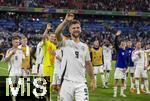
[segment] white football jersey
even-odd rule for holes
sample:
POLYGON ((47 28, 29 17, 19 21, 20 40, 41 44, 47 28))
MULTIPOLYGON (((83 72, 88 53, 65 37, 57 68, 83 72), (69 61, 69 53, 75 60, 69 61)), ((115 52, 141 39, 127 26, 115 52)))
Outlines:
POLYGON ((61 49, 57 49, 55 52, 55 56, 54 67, 53 79, 53 83, 51 84, 60 84, 61 80, 60 81, 61 77, 61 62, 58 58, 57 60, 57 56, 61 57, 62 59, 63 55, 63 52, 62 47, 61 49))
POLYGON ((134 50, 132 54, 132 60, 134 61, 134 65, 139 68, 144 68, 147 64, 146 60, 147 62, 146 58, 147 60, 146 55, 144 51, 145 50, 139 49, 141 50, 134 50))
POLYGON ((56 56, 55 56, 54 67, 54 74, 60 75, 61 65, 61 61, 56 58, 57 55, 58 56, 62 58, 63 52, 63 50, 59 49, 58 48, 55 52, 56 56))
POLYGON ((107 47, 105 46, 101 47, 103 48, 103 54, 104 58, 103 56, 104 60, 105 61, 111 61, 112 59, 112 46, 107 47))
MULTIPOLYGON (((20 70, 22 67, 22 60, 25 59, 25 56, 21 49, 17 48, 19 49, 17 49, 15 54, 11 56, 10 61, 8 63, 8 67, 9 65, 8 70, 9 72, 12 71, 16 72, 15 71, 21 72, 20 71, 20 70)), ((12 51, 12 49, 9 49, 6 54, 6 59, 7 57, 12 51)))
POLYGON ((81 42, 77 43, 76 43, 72 40, 66 40, 68 41, 63 41, 63 47, 64 45, 63 52, 63 57, 61 67, 62 68, 61 73, 61 78, 64 74, 64 79, 73 81, 78 82, 86 82, 85 75, 85 69, 86 71, 85 62, 87 61, 91 61, 89 52, 88 47, 87 45, 81 42))
MULTIPOLYGON (((148 50, 145 50, 145 52, 147 56, 147 60, 149 63, 150 60, 150 49, 146 49, 148 50)), ((150 64, 149 64, 149 65, 150 65, 150 64)))
POLYGON ((42 41, 38 43, 36 50, 36 62, 37 66, 38 64, 42 64, 43 62, 44 55, 43 48, 43 42, 42 41))

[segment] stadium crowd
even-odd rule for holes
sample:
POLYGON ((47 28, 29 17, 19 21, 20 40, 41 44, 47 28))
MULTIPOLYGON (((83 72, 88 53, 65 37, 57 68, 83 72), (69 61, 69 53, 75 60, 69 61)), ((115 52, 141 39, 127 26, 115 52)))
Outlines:
MULTIPOLYGON (((103 43, 102 40, 106 39, 110 40, 112 44, 114 41, 114 34, 113 30, 121 30, 123 34, 122 36, 124 39, 128 39, 133 41, 134 43, 138 40, 142 40, 143 44, 142 42, 143 45, 149 43, 150 43, 150 40, 148 40, 150 37, 150 30, 149 32, 150 23, 145 20, 146 21, 130 20, 127 19, 123 20, 119 20, 115 19, 109 20, 105 19, 103 20, 99 20, 99 22, 96 22, 96 20, 94 18, 92 22, 91 19, 84 19, 80 18, 80 19, 82 23, 83 30, 81 38, 82 38, 82 41, 86 42, 90 45, 96 39, 100 40, 102 44, 103 43)), ((0 25, 0 41, 2 49, 5 52, 7 48, 11 47, 10 46, 11 35, 12 36, 17 33, 21 36, 20 37, 24 35, 29 39, 29 43, 27 43, 31 46, 36 46, 38 42, 42 39, 42 35, 46 26, 47 23, 49 22, 53 23, 52 24, 55 31, 55 27, 61 22, 60 19, 56 19, 44 18, 42 16, 37 18, 35 16, 25 15, 17 15, 19 16, 14 15, 14 16, 6 14, 1 14, 0 25)))
POLYGON ((48 7, 57 8, 72 9, 76 9, 97 10, 114 11, 148 11, 146 12, 150 11, 150 4, 149 6, 150 1, 148 0, 0 0, 0 6, 11 6, 28 7, 48 7))
MULTIPOLYGON (((73 80, 73 83, 78 83, 75 81, 82 81, 77 84, 83 88, 84 88, 84 92, 85 99, 88 99, 88 94, 87 87, 84 80, 86 78, 82 76, 85 70, 81 73, 81 69, 85 65, 87 70, 92 82, 93 90, 96 88, 96 75, 101 72, 101 77, 103 85, 102 88, 108 88, 109 73, 111 69, 111 59, 115 54, 116 60, 116 68, 114 74, 114 78, 115 82, 114 87, 114 93, 113 97, 117 97, 118 80, 121 79, 122 83, 120 96, 125 97, 124 91, 126 88, 126 78, 128 71, 127 67, 134 71, 131 73, 134 74, 131 78, 131 85, 130 92, 132 92, 132 88, 134 88, 134 92, 137 91, 137 94, 140 94, 140 90, 139 79, 141 78, 144 80, 140 83, 142 84, 141 90, 145 90, 145 94, 150 94, 148 80, 147 70, 149 70, 150 68, 148 63, 145 62, 150 62, 145 55, 145 52, 149 56, 150 32, 150 23, 148 18, 136 17, 135 18, 129 17, 118 17, 111 18, 107 17, 102 18, 94 16, 88 17, 86 15, 82 17, 78 16, 79 21, 74 19, 75 15, 71 13, 66 15, 66 17, 64 18, 58 15, 51 16, 43 14, 23 13, 8 12, 6 13, 1 13, 0 24, 0 60, 3 58, 4 61, 9 63, 9 76, 21 76, 25 77, 30 76, 31 68, 33 75, 36 75, 53 77, 53 79, 46 78, 48 82, 52 84, 54 87, 61 87, 60 94, 60 99, 64 99, 62 97, 67 87, 70 87, 63 82, 69 82, 73 80), (60 34, 65 32, 64 36, 73 38, 71 40, 67 40, 60 34), (60 71, 60 66, 61 67, 66 67, 61 69, 64 72, 54 70, 57 66, 60 71), (134 69, 134 65, 130 62, 135 62, 135 71, 134 69), (60 83, 61 79, 67 80, 60 83), (13 67, 11 63, 17 66, 18 70, 14 65, 13 67), (66 70, 69 75, 65 74, 66 70), (131 55, 131 51, 133 51, 133 55, 131 55), (92 65, 94 66, 94 70, 92 69, 92 65), (84 41, 87 45, 82 43, 84 41), (81 67, 78 69, 74 67, 81 67), (5 58, 3 55, 6 53, 5 58), (88 49, 87 44, 90 47, 88 49), (67 62, 70 65, 66 65, 67 62), (81 85, 83 82, 84 86, 81 85), (59 45, 64 47, 59 47, 59 45), (142 76, 139 74, 142 73, 142 76), (135 83, 134 80, 134 76, 135 78, 135 83), (79 75, 75 73, 79 73, 79 75), (66 78, 62 77, 65 76, 66 78), (61 86, 57 85, 60 84, 61 86)), ((120 11, 150 11, 149 0, 91 0, 23 0, 0 0, 0 6, 8 6, 31 7, 49 7, 71 9, 84 9, 120 11)), ((13 87, 17 88, 15 85, 18 78, 17 77, 12 87, 10 88, 13 89, 13 87)), ((51 97, 52 91, 50 91, 48 95, 46 95, 47 98, 51 97)), ((59 92, 60 88, 55 88, 59 92)), ((84 98, 79 95, 79 99, 84 98)), ((11 98, 16 98, 16 95, 11 98)), ((64 100, 67 101, 72 101, 70 100, 64 100)), ((73 87, 71 83, 70 85, 73 87)), ((48 86, 51 89, 51 84, 50 87, 48 86)), ((67 89, 69 91, 71 89, 67 89)))

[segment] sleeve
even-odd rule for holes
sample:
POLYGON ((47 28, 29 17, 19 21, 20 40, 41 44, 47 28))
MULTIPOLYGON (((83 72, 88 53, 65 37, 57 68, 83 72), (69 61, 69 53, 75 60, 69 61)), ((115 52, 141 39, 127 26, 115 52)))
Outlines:
POLYGON ((58 46, 61 47, 63 47, 68 46, 72 44, 72 41, 70 40, 64 40, 59 42, 58 41, 58 46))
POLYGON ((11 49, 8 49, 4 57, 4 61, 6 61, 10 54, 11 53, 11 49))
POLYGON ((85 60, 87 61, 91 61, 89 50, 88 45, 86 48, 86 55, 85 60))
POLYGON ((65 47, 67 42, 66 40, 61 40, 63 41, 58 42, 58 46, 61 47, 65 47))

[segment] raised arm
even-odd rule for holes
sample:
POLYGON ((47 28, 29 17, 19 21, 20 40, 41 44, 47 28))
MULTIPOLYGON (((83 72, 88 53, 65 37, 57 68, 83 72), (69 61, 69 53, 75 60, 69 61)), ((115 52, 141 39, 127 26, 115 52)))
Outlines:
POLYGON ((116 50, 117 52, 119 48, 119 44, 118 37, 121 33, 121 31, 117 31, 116 35, 115 36, 115 44, 114 46, 116 50))
POLYGON ((44 43, 46 39, 47 41, 48 37, 48 32, 53 28, 50 26, 53 26, 49 23, 48 23, 46 28, 43 34, 43 41, 44 43))
POLYGON ((61 24, 59 24, 55 31, 56 36, 58 41, 62 41, 62 35, 61 34, 64 29, 67 25, 68 23, 74 19, 74 14, 70 13, 68 14, 67 14, 64 20, 61 24))

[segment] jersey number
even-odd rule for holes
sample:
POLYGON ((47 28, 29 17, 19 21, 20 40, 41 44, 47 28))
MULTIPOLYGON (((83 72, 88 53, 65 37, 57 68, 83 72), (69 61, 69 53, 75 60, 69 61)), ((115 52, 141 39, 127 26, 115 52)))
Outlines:
POLYGON ((15 60, 18 60, 18 58, 19 57, 15 56, 15 60))
POLYGON ((76 58, 79 58, 79 52, 77 51, 75 51, 76 58))

